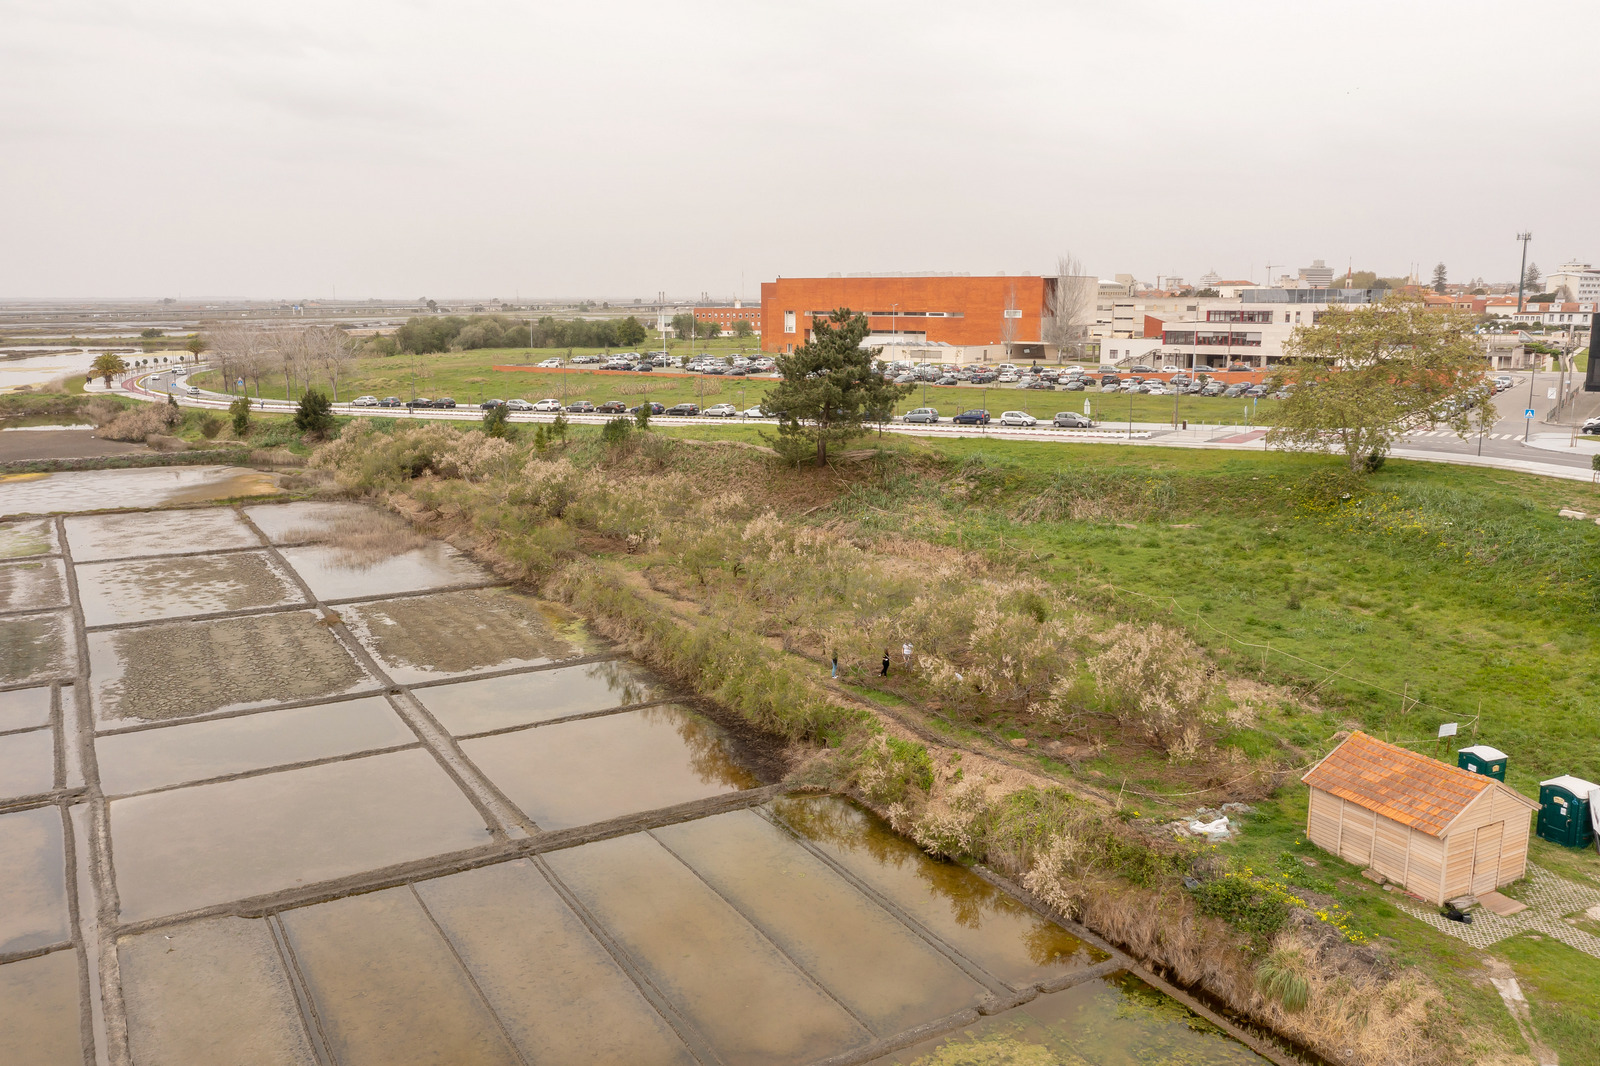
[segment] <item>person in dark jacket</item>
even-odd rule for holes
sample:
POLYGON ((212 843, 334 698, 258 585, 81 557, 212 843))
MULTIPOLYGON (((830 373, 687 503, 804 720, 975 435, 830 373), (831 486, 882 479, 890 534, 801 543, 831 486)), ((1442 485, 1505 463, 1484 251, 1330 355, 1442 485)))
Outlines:
POLYGON ((882 666, 880 673, 881 678, 889 676, 890 659, 889 650, 886 648, 883 653, 882 666))

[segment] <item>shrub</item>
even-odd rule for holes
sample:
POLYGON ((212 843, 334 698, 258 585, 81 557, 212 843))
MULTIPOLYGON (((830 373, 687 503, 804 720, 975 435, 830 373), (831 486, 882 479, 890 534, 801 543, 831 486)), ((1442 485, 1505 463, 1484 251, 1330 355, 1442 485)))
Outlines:
POLYGON ((625 444, 629 441, 633 428, 633 422, 627 418, 620 416, 609 420, 604 425, 601 432, 601 438, 604 443, 612 447, 625 444))
POLYGON ((1173 756, 1190 756, 1197 749, 1207 708, 1214 691, 1213 675, 1200 651, 1178 630, 1156 624, 1144 629, 1123 623, 1111 631, 1109 646, 1087 664, 1108 710, 1126 724, 1138 725, 1146 735, 1173 756))
POLYGON ((913 786, 926 793, 933 787, 933 769, 928 751, 923 745, 880 734, 865 745, 858 758, 854 781, 874 803, 887 804, 901 802, 913 786))
POLYGON ((1306 977, 1300 972, 1301 959, 1297 953, 1283 949, 1275 951, 1256 968, 1256 987, 1266 998, 1278 1001, 1285 1010, 1293 1012, 1303 1010, 1309 1001, 1309 984, 1306 977))
POLYGON ((199 422, 199 429, 202 435, 208 439, 214 439, 220 432, 224 424, 224 420, 213 413, 207 412, 201 418, 199 422))
POLYGON ((298 404, 294 420, 296 429, 317 439, 325 439, 335 424, 330 401, 327 395, 316 389, 308 389, 298 404))
POLYGON ((509 419, 509 410, 505 404, 496 404, 483 413, 482 420, 483 433, 492 438, 502 439, 508 436, 510 428, 509 419))
MULTIPOLYGON (((635 412, 635 420, 637 428, 641 430, 647 430, 649 426, 652 410, 649 401, 647 400, 640 404, 635 412)), ((1600 464, 1597 464, 1597 469, 1600 469, 1600 464)))
POLYGON ((251 422, 251 406, 248 397, 241 396, 236 398, 230 403, 229 410, 234 435, 242 439, 248 436, 251 422))

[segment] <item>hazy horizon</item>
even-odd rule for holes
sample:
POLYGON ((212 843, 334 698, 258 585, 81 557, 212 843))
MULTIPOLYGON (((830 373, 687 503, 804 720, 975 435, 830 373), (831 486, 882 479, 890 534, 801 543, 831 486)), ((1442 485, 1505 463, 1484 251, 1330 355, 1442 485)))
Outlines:
POLYGON ((0 299, 466 299, 736 297, 752 300, 772 277, 891 271, 1052 273, 1057 253, 1073 251, 1091 274, 1253 277, 1294 271, 1314 259, 1395 276, 1446 262, 1452 281, 1516 279, 1520 229, 1534 232, 1529 258, 1547 272, 1573 257, 1600 262, 1600 220, 1592 209, 1600 158, 1591 128, 1600 6, 1558 1, 1532 14, 1500 4, 1350 2, 1329 10, 1260 3, 1112 5, 837 3, 771 8, 701 0, 668 8, 620 1, 532 9, 480 2, 318 5, 292 0, 270 9, 173 0, 11 3, 0 53, 6 253, 0 257, 0 299))

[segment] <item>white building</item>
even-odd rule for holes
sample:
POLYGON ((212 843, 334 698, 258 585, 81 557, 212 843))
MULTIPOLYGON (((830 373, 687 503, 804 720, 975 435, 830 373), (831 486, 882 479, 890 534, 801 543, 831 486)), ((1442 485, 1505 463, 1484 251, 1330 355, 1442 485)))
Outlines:
POLYGON ((1324 260, 1316 258, 1311 265, 1300 269, 1299 277, 1305 284, 1314 288, 1325 288, 1331 286, 1334 272, 1333 268, 1327 266, 1324 260))
POLYGON ((1556 293, 1563 301, 1586 303, 1600 302, 1600 270, 1595 270, 1590 264, 1572 260, 1546 276, 1545 291, 1556 293))
POLYGON ((1513 313, 1507 317, 1518 323, 1536 324, 1570 330, 1588 329, 1594 314, 1600 309, 1600 301, 1583 302, 1527 304, 1523 312, 1513 313))

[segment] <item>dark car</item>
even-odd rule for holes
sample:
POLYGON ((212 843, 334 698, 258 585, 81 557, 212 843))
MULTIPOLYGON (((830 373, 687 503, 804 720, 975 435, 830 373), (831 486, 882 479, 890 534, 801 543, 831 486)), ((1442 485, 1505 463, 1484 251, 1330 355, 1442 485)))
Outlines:
POLYGON ((592 413, 596 410, 592 402, 585 400, 579 400, 572 403, 567 406, 568 413, 592 413))
POLYGON ((1580 431, 1583 434, 1600 434, 1600 417, 1593 417, 1586 420, 1582 425, 1580 431))
POLYGON ((1073 378, 1061 384, 1060 387, 1063 391, 1084 391, 1086 386, 1083 378, 1073 378))
POLYGON ((1233 363, 1226 368, 1228 372, 1241 372, 1246 373, 1251 372, 1252 368, 1245 364, 1237 363, 1233 363))
POLYGON ((452 398, 448 397, 444 397, 433 401, 433 407, 441 409, 454 409, 457 405, 456 401, 452 398))
MULTIPOLYGON (((657 402, 649 402, 648 407, 652 415, 659 415, 665 413, 666 409, 665 406, 657 402)), ((633 414, 637 414, 641 408, 646 407, 646 404, 642 404, 627 409, 627 413, 633 414)))
POLYGON ((972 375, 970 380, 972 384, 988 384, 997 380, 998 376, 995 372, 982 372, 972 375))
POLYGON ((1258 398, 1265 397, 1269 391, 1265 385, 1258 384, 1253 386, 1246 390, 1245 395, 1251 398, 1258 398))
POLYGON ((1249 386, 1242 384, 1235 384, 1226 388, 1221 394, 1223 398, 1236 398, 1242 396, 1248 390, 1249 386))
POLYGON ((1224 391, 1224 386, 1219 382, 1211 381, 1201 388, 1200 395, 1206 397, 1216 397, 1221 395, 1224 391))
POLYGON ((378 402, 377 407, 396 408, 402 406, 402 403, 398 397, 390 396, 378 402))
POLYGON ((952 418, 952 422, 957 424, 980 425, 987 425, 990 421, 990 413, 984 409, 973 409, 964 411, 952 418))
POLYGON ((680 403, 666 409, 663 413, 669 416, 693 416, 700 414, 700 409, 698 405, 693 403, 680 403))
POLYGON ((503 406, 506 401, 498 399, 490 399, 480 403, 480 409, 487 411, 499 406, 503 406))
POLYGON ((1057 412, 1052 423, 1058 428, 1090 428, 1095 424, 1088 416, 1074 412, 1057 412))
POLYGON ((596 409, 597 413, 619 414, 627 411, 626 403, 617 399, 600 404, 596 409))
POLYGON ((431 408, 433 405, 433 401, 425 397, 418 397, 406 402, 405 406, 412 409, 421 408, 431 408))
POLYGON ((1154 369, 1153 367, 1141 364, 1137 364, 1130 368, 1132 370, 1139 373, 1154 373, 1154 369))
POLYGON ((1105 373, 1100 376, 1100 382, 1102 385, 1109 384, 1119 384, 1122 380, 1119 374, 1113 373, 1105 373))

